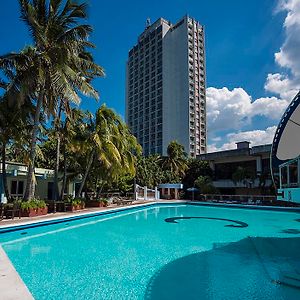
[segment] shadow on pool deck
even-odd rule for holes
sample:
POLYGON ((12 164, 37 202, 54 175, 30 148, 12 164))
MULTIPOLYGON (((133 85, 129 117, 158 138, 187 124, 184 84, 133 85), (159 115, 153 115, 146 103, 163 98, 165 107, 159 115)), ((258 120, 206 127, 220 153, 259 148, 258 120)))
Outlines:
POLYGON ((264 299, 296 300, 300 299, 300 273, 296 272, 300 270, 300 257, 299 253, 300 245, 300 238, 254 238, 250 237, 239 241, 226 244, 216 244, 212 250, 198 253, 186 256, 173 261, 162 268, 153 276, 148 284, 144 299, 162 299, 166 300, 171 299, 199 299, 203 300, 208 299, 233 300, 237 299, 241 300, 264 299), (283 274, 295 276, 299 274, 299 287, 292 287, 286 284, 294 284, 283 278, 283 274), (286 282, 280 284, 279 281, 286 282))

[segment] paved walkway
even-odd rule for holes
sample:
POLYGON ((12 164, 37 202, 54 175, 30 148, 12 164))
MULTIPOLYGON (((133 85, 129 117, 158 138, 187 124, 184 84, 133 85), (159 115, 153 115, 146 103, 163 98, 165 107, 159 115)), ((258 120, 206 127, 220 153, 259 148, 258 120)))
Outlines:
POLYGON ((34 299, 26 286, 12 264, 4 251, 0 245, 0 299, 7 300, 30 300, 34 299))

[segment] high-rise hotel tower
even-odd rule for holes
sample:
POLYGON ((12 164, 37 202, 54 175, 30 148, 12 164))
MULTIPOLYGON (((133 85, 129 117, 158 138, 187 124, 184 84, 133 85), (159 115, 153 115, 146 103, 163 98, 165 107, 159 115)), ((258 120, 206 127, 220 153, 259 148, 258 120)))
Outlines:
POLYGON ((139 36, 137 44, 129 51, 129 57, 127 63, 126 86, 126 121, 132 132, 137 138, 143 149, 145 155, 157 153, 165 156, 169 142, 175 140, 184 146, 187 153, 193 157, 206 152, 206 91, 204 29, 197 21, 186 16, 174 25, 161 18, 152 24, 148 19, 146 28, 143 33, 139 36))

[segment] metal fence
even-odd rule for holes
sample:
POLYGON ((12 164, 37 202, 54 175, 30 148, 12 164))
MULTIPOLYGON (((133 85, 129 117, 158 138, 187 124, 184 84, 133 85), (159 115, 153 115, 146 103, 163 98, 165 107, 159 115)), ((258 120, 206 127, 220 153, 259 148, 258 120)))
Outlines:
POLYGON ((203 200, 207 201, 218 202, 235 203, 256 204, 266 204, 270 203, 271 205, 275 200, 276 202, 276 196, 270 195, 230 195, 210 194, 204 194, 203 196, 203 200))

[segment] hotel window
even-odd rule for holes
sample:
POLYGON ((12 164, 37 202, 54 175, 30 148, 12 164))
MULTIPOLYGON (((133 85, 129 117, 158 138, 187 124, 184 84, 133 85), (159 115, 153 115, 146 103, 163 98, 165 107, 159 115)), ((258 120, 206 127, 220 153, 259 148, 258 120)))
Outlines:
POLYGON ((11 182, 11 195, 15 197, 21 197, 23 196, 24 188, 24 181, 20 181, 14 180, 11 182))
POLYGON ((287 173, 288 175, 287 171, 287 167, 285 166, 283 167, 282 167, 280 171, 282 172, 280 172, 281 174, 281 184, 282 186, 286 186, 288 182, 287 181, 287 173))
POLYGON ((289 181, 290 185, 297 185, 298 183, 298 162, 296 161, 292 163, 289 166, 289 181))

